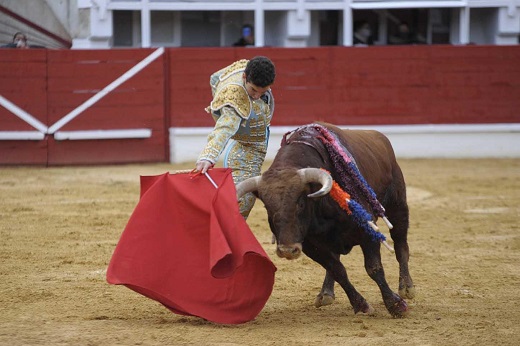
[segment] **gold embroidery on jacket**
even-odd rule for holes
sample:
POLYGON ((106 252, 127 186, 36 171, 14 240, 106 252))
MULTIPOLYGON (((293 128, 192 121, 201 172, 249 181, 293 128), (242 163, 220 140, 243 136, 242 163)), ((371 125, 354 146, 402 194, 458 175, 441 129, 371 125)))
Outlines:
POLYGON ((210 105, 210 111, 217 111, 225 106, 229 106, 235 109, 240 116, 245 119, 248 119, 252 109, 251 101, 244 87, 240 85, 236 84, 228 84, 223 87, 218 89, 213 100, 210 105))
POLYGON ((233 74, 241 70, 240 72, 244 72, 246 66, 249 60, 243 59, 233 63, 225 69, 225 71, 220 75, 219 80, 222 81, 226 79, 233 74))

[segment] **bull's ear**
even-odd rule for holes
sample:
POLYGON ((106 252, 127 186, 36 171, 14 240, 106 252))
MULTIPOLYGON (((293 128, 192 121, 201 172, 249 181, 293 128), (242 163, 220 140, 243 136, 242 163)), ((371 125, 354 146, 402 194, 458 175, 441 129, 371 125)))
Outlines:
POLYGON ((332 187, 333 182, 332 178, 329 173, 324 170, 316 168, 305 168, 298 170, 298 173, 301 177, 303 182, 307 184, 308 183, 314 183, 321 184, 321 189, 315 192, 308 195, 308 197, 312 198, 321 197, 329 193, 332 187))
POLYGON ((247 193, 251 192, 255 194, 258 198, 258 194, 257 192, 258 188, 258 184, 261 179, 261 176, 259 176, 255 177, 249 178, 239 183, 236 187, 237 195, 237 199, 239 199, 247 193))

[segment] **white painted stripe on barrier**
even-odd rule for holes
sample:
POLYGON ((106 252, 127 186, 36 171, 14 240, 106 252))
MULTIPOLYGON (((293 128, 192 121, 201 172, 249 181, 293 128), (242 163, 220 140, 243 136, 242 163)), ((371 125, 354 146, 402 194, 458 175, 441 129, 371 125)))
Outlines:
POLYGON ((152 134, 151 129, 122 129, 118 130, 102 130, 80 131, 57 131, 54 135, 55 140, 88 140, 111 139, 139 139, 150 138, 152 134))
MULTIPOLYGON (((500 132, 520 132, 520 123, 491 123, 489 124, 423 124, 401 125, 337 125, 340 129, 374 130, 387 134, 398 133, 411 133, 415 134, 422 133, 451 133, 500 132)), ((184 136, 201 135, 208 135, 214 127, 191 127, 175 128, 171 127, 170 131, 172 135, 184 136)), ((270 126, 270 134, 284 134, 297 128, 304 125, 295 125, 293 126, 270 126)))
POLYGON ((46 133, 48 129, 46 125, 41 122, 33 116, 22 109, 1 95, 0 96, 0 105, 2 106, 21 119, 42 133, 46 133))
MULTIPOLYGON (((497 157, 520 158, 520 123, 500 123, 498 124, 449 124, 399 125, 383 125, 361 126, 339 125, 342 129, 376 130, 386 134, 394 148, 396 155, 400 158, 432 158, 436 157, 451 158, 472 158, 497 157)), ((195 162, 207 142, 207 137, 213 128, 209 127, 197 128, 169 128, 170 162, 175 163, 195 162)), ((296 129, 298 125, 292 126, 270 126, 270 137, 266 160, 272 160, 279 148, 284 134, 296 129)))
POLYGON ((400 125, 384 125, 362 126, 353 126, 343 125, 338 127, 345 129, 370 129, 379 131, 386 134, 401 134, 412 133, 416 134, 423 133, 478 133, 482 132, 489 133, 520 132, 520 123, 495 123, 493 124, 422 124, 400 125))
POLYGON ((0 131, 0 140, 42 140, 45 138, 45 134, 41 132, 35 131, 0 131))
POLYGON ((164 47, 160 47, 151 54, 130 69, 96 94, 75 109, 73 110, 58 121, 48 129, 48 134, 53 134, 84 111, 100 100, 102 98, 139 72, 164 53, 164 47))

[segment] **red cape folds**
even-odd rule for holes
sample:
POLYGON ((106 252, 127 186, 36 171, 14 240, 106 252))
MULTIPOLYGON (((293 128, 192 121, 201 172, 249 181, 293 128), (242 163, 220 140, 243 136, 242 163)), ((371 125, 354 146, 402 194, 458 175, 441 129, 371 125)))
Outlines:
POLYGON ((176 314, 197 316, 217 323, 230 324, 244 323, 253 319, 260 313, 272 292, 276 268, 254 236, 239 212, 235 189, 230 169, 217 168, 209 171, 209 175, 217 185, 217 190, 204 175, 191 176, 187 174, 148 176, 141 177, 141 197, 116 247, 107 271, 107 281, 112 284, 121 284, 149 298, 156 300, 176 314))

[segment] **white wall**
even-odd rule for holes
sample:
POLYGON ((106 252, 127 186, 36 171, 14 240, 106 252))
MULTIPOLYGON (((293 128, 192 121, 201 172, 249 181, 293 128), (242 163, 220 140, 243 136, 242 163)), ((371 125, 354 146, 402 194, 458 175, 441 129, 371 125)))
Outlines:
MULTIPOLYGON (((404 158, 482 158, 491 157, 520 158, 520 124, 472 124, 468 125, 410 125, 388 126, 340 126, 341 128, 378 130, 388 136, 393 146, 397 157, 404 158)), ((203 148, 211 128, 170 128, 170 163, 194 162, 203 148)), ((271 136, 268 149, 267 159, 272 160, 279 148, 283 135, 289 131, 294 130, 297 126, 292 127, 271 127, 271 136)))
POLYGON ((508 8, 503 7, 498 10, 498 29, 497 35, 495 39, 495 43, 501 45, 509 45, 518 44, 520 35, 520 9, 512 7, 508 8))
POLYGON ((287 35, 284 43, 284 47, 303 48, 308 46, 308 39, 310 35, 311 27, 311 16, 310 11, 287 11, 287 35))

